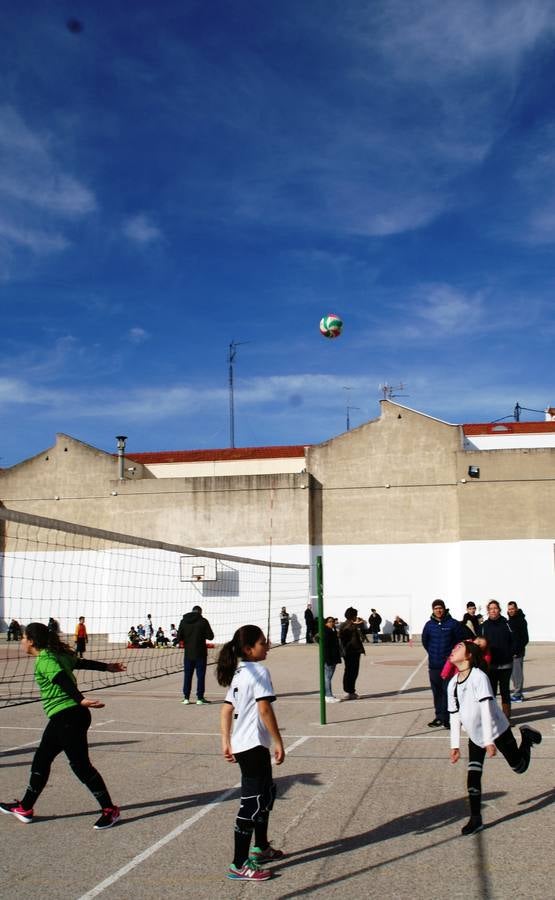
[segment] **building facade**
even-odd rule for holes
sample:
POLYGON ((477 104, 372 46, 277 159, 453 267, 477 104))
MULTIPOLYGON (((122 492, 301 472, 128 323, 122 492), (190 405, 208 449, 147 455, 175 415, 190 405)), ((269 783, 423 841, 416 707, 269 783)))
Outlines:
POLYGON ((372 606, 381 613, 387 628, 397 614, 407 621, 413 633, 420 634, 434 598, 442 597, 454 616, 461 618, 468 599, 484 610, 489 598, 496 597, 504 608, 514 599, 526 613, 532 640, 555 640, 555 422, 504 424, 502 432, 489 425, 455 426, 384 399, 378 418, 321 444, 305 447, 134 454, 129 448, 123 460, 62 434, 51 449, 0 473, 0 501, 9 508, 152 539, 252 557, 311 564, 318 555, 323 557, 326 613, 340 617, 351 604, 366 618, 372 606))

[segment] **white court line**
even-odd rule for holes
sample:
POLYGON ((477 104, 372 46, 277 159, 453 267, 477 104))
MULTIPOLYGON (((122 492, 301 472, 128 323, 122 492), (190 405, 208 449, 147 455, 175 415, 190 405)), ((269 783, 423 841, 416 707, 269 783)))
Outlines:
POLYGON ((428 657, 424 656, 422 660, 416 668, 402 686, 397 693, 401 693, 406 690, 416 675, 425 663, 428 657))
MULTIPOLYGON (((91 900, 110 887, 122 877, 139 865, 164 846, 187 830, 214 808, 227 800, 240 786, 240 782, 207 804, 191 817, 182 823, 158 841, 133 858, 131 861, 79 898, 79 900, 91 900)), ((309 739, 309 736, 303 736, 285 750, 287 755, 295 748, 309 739)))
POLYGON ((37 738, 35 740, 25 744, 7 748, 2 748, 0 751, 0 755, 6 753, 30 747, 35 745, 39 742, 37 738))

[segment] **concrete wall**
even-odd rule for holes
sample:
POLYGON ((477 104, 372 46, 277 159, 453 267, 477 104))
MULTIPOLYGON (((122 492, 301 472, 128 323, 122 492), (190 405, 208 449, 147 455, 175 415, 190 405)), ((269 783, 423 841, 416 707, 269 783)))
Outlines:
POLYGON ((308 475, 300 473, 156 479, 139 465, 134 476, 118 481, 116 458, 62 435, 53 449, 0 474, 0 498, 8 507, 144 537, 266 558, 286 559, 291 551, 297 563, 323 553, 327 611, 338 616, 353 602, 366 617, 372 605, 391 618, 398 613, 419 633, 433 598, 440 595, 458 616, 469 598, 482 603, 493 595, 503 604, 513 598, 526 610, 534 638, 554 640, 555 448, 484 451, 464 451, 462 429, 383 400, 380 418, 307 450, 308 475), (468 465, 480 466, 480 479, 468 478, 468 465))

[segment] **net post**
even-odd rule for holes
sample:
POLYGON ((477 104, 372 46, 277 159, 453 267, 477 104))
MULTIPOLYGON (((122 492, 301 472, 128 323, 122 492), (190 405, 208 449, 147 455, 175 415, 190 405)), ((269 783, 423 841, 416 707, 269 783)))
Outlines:
POLYGON ((325 663, 324 648, 324 629, 323 604, 323 571, 322 556, 317 556, 316 563, 317 597, 318 605, 319 662, 320 682, 320 724, 323 725, 327 724, 326 715, 325 692, 325 672, 324 667, 325 663))

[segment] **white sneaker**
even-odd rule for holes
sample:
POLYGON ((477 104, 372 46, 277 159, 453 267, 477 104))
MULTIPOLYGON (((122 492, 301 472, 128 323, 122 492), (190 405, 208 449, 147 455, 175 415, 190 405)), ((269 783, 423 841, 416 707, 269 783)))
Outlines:
POLYGON ((325 702, 328 703, 334 703, 341 702, 340 699, 334 696, 326 696, 325 698, 325 702))

